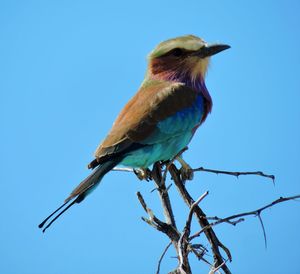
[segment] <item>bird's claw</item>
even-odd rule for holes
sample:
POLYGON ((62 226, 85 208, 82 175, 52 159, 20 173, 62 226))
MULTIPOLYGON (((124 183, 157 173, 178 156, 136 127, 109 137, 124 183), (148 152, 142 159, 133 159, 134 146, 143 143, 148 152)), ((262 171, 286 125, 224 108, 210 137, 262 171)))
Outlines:
POLYGON ((193 180, 194 176, 194 172, 190 165, 184 161, 182 157, 181 156, 177 156, 176 158, 179 163, 180 163, 182 167, 180 169, 180 174, 182 181, 191 180, 193 180))
POLYGON ((147 168, 148 169, 140 168, 136 168, 138 169, 134 169, 134 171, 135 175, 139 178, 138 179, 142 181, 142 180, 146 180, 148 182, 153 179, 152 178, 151 170, 147 168))
POLYGON ((182 166, 180 169, 180 173, 182 181, 191 180, 193 180, 194 176, 194 172, 192 168, 188 165, 186 166, 182 166))

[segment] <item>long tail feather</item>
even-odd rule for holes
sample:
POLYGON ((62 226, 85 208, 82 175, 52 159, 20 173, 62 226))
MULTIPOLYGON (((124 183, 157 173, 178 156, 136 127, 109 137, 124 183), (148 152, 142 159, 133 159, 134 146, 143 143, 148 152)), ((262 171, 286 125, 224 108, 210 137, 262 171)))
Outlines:
POLYGON ((52 213, 45 219, 44 220, 42 223, 40 223, 38 227, 41 228, 42 228, 47 221, 55 214, 60 210, 67 204, 70 203, 68 202, 70 201, 66 202, 57 209, 52 213))
MULTIPOLYGON (((44 227, 42 231, 44 233, 52 224, 53 223, 66 211, 72 206, 76 203, 77 203, 77 199, 76 199, 65 208, 57 215, 47 224, 48 225, 44 227)), ((39 228, 42 228, 47 221, 51 216, 48 217, 46 221, 45 221, 39 225, 39 228)), ((64 203, 57 211, 56 209, 56 212, 61 208, 67 204, 69 202, 64 203)), ((56 214, 54 213, 52 214, 50 215, 52 215, 56 214)))
POLYGON ((115 159, 108 161, 103 164, 99 166, 85 179, 76 187, 65 201, 63 205, 62 205, 52 213, 41 223, 37 226, 42 229, 44 226, 43 233, 48 228, 65 212, 76 203, 79 203, 84 200, 87 195, 92 192, 95 188, 101 181, 105 174, 117 165, 120 161, 120 159, 115 159), (49 219, 51 221, 45 226, 49 219), (73 198, 74 200, 69 204, 69 203, 73 198), (58 214, 55 216, 56 212, 58 214), (58 211, 63 210, 60 212, 58 211))

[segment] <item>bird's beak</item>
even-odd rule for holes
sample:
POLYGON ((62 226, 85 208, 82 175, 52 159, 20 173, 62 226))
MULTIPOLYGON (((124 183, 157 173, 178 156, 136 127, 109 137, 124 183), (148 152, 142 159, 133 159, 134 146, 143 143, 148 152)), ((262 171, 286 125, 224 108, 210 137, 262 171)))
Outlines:
POLYGON ((225 44, 213 44, 215 45, 211 45, 205 46, 198 50, 195 54, 196 55, 202 58, 209 57, 218 53, 225 50, 230 48, 230 46, 225 44))

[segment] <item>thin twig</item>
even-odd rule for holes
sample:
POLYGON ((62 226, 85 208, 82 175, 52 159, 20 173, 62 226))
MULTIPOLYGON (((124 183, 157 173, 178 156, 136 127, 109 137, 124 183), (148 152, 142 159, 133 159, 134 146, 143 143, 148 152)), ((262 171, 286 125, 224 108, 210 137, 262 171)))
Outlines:
POLYGON ((140 192, 135 193, 137 194, 138 199, 146 213, 148 213, 148 208, 143 197, 140 192))
POLYGON ((262 220, 260 213, 257 215, 261 225, 263 232, 265 247, 266 249, 267 247, 267 240, 266 233, 263 221, 262 220))
POLYGON ((159 274, 160 270, 161 263, 167 251, 172 244, 172 242, 169 242, 169 243, 165 248, 161 256, 160 257, 159 262, 158 260, 158 265, 157 269, 156 274, 159 274))
POLYGON ((185 226, 183 232, 180 237, 177 246, 178 244, 179 258, 179 269, 184 269, 186 264, 187 252, 187 245, 190 232, 191 225, 193 213, 194 214, 195 207, 208 195, 208 191, 207 191, 203 194, 191 205, 187 221, 185 226))
POLYGON ((212 266, 212 264, 210 262, 203 258, 203 257, 207 250, 203 250, 199 255, 199 252, 196 251, 195 248, 190 247, 191 249, 191 250, 197 258, 198 260, 202 260, 203 261, 210 266, 212 266))
MULTIPOLYGON (((251 175, 255 175, 272 179, 274 183, 275 179, 275 176, 271 174, 265 174, 264 172, 258 171, 247 171, 243 172, 237 171, 226 171, 222 170, 210 169, 202 167, 198 167, 200 168, 195 168, 191 170, 194 172, 204 172, 213 173, 218 175, 219 174, 229 175, 237 177, 242 176, 251 175)), ((116 167, 112 170, 117 171, 134 172, 134 169, 132 168, 120 167, 116 167)))
POLYGON ((212 227, 222 223, 230 223, 230 221, 235 219, 252 215, 256 216, 260 216, 261 212, 277 204, 291 200, 299 199, 300 198, 300 194, 298 195, 286 197, 281 197, 266 205, 258 209, 252 211, 246 212, 241 213, 229 216, 225 218, 218 218, 218 220, 209 224, 208 226, 204 227, 198 232, 191 236, 189 240, 191 240, 197 237, 206 230, 212 227))
POLYGON ((194 172, 200 171, 201 172, 207 172, 211 173, 220 174, 230 175, 238 177, 242 175, 255 175, 269 178, 273 180, 274 183, 275 179, 275 176, 273 175, 266 174, 260 171, 250 172, 237 172, 227 171, 221 170, 209 169, 202 167, 197 168, 193 169, 194 172))
POLYGON ((147 205, 141 193, 137 191, 137 195, 138 199, 146 213, 148 214, 149 218, 142 217, 142 220, 159 231, 163 232, 164 233, 169 237, 172 242, 177 242, 180 236, 177 230, 171 225, 162 221, 158 218, 157 218, 153 212, 147 205))
POLYGON ((190 210, 188 217, 188 219, 186 223, 185 230, 190 231, 190 229, 192 218, 193 215, 196 207, 209 193, 209 191, 207 191, 204 193, 191 205, 190 210))
MULTIPOLYGON (((229 224, 235 226, 239 223, 245 221, 245 219, 243 218, 239 218, 241 219, 233 220, 229 220, 225 222, 229 224)), ((214 217, 206 217, 207 220, 212 220, 217 221, 222 219, 216 216, 214 217)))
POLYGON ((218 268, 213 267, 209 273, 209 274, 213 274, 220 271, 218 270, 221 269, 224 264, 226 264, 227 260, 224 260, 222 264, 217 267, 218 268))

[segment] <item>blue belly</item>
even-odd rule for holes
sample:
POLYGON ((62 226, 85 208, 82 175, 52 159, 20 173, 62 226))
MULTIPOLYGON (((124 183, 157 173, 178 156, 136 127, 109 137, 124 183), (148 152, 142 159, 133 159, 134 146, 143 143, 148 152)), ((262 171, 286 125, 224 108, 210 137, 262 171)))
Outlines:
POLYGON ((147 146, 129 153, 120 164, 132 167, 139 167, 146 168, 153 164, 154 162, 168 160, 174 157, 181 150, 188 145, 193 135, 193 130, 200 122, 203 115, 204 107, 204 102, 203 98, 200 94, 194 104, 190 107, 183 109, 175 114, 158 123, 155 131, 145 140, 141 143, 148 145, 147 146))

